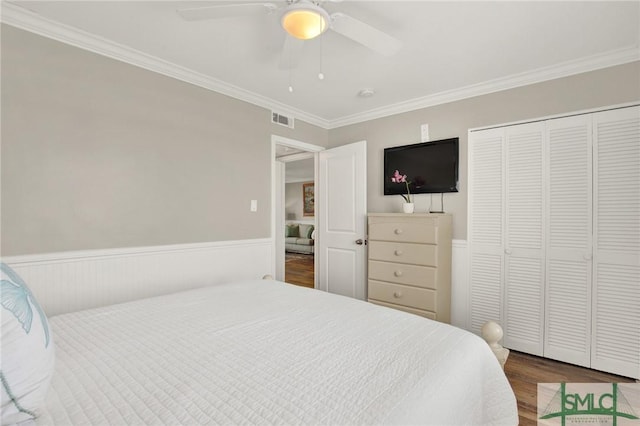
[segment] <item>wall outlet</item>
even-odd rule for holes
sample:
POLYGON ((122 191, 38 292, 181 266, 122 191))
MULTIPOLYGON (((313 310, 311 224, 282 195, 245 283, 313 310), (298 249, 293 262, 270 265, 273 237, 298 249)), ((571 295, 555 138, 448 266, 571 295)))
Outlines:
POLYGON ((427 142, 430 140, 429 135, 429 125, 427 124, 422 124, 421 127, 421 142, 427 142))
POLYGON ((250 209, 251 212, 256 212, 257 210, 257 200, 251 200, 250 209))

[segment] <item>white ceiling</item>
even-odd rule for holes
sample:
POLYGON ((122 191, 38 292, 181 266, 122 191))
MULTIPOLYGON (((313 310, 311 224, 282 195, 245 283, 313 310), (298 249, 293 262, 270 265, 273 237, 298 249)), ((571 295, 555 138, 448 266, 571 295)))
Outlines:
MULTIPOLYGON (((383 31, 402 41, 403 47, 393 57, 385 57, 333 31, 305 43, 299 65, 291 71, 279 68, 279 54, 284 38, 277 14, 187 22, 176 13, 177 9, 218 4, 222 2, 164 1, 13 1, 3 2, 2 21, 193 82, 254 103, 292 114, 297 118, 328 128, 457 99, 640 59, 640 1, 617 2, 607 1, 526 1, 498 2, 472 1, 329 1, 320 3, 330 12, 343 12, 383 31), (362 98, 356 95, 363 88, 374 88, 375 96, 362 98), (321 81, 317 76, 321 69, 326 77, 321 81), (288 89, 290 83, 295 88, 292 94, 288 89)), ((284 6, 286 1, 272 0, 277 6, 284 6)))

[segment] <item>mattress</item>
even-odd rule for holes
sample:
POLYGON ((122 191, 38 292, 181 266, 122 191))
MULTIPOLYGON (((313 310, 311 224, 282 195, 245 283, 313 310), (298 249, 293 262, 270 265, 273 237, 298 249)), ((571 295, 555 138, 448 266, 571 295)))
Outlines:
POLYGON ((78 425, 277 424, 368 424, 493 424, 516 425, 518 421, 515 397, 498 363, 485 341, 466 331, 417 316, 341 296, 267 280, 258 280, 226 284, 52 317, 50 321, 56 345, 56 367, 44 409, 36 424, 78 425))

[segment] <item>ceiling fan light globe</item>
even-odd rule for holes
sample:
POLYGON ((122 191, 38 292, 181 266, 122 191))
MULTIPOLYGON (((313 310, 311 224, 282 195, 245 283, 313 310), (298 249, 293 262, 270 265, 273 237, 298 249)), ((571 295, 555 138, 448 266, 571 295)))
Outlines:
POLYGON ((306 40, 312 39, 322 34, 327 30, 329 21, 329 15, 325 10, 313 4, 301 2, 291 5, 283 15, 281 22, 282 26, 288 34, 299 39, 306 40))

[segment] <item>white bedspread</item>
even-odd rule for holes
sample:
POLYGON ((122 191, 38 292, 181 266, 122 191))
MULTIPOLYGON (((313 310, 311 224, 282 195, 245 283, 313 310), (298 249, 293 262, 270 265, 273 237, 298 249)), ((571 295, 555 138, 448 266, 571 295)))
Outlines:
POLYGON ((257 280, 216 286, 50 318, 56 346, 56 368, 45 408, 37 424, 77 425, 90 424, 135 425, 176 424, 329 424, 333 425, 370 424, 493 424, 516 425, 518 421, 515 397, 498 363, 484 341, 468 332, 423 318, 344 297, 272 281, 257 280))

